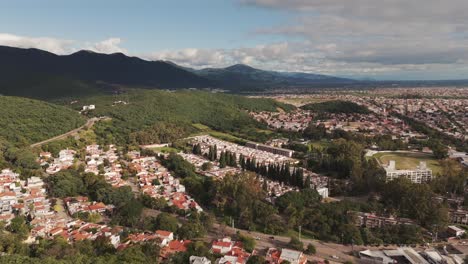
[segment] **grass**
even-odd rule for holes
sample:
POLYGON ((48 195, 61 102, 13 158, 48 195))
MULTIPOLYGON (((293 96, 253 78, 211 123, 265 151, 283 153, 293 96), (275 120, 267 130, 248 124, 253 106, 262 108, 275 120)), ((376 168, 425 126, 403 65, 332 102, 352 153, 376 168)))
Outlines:
POLYGON ((424 153, 392 152, 388 152, 384 153, 378 153, 373 156, 382 164, 388 164, 390 160, 394 160, 396 163, 396 168, 404 170, 405 169, 414 169, 418 166, 421 161, 425 161, 428 167, 432 170, 434 175, 441 173, 442 169, 438 160, 431 155, 424 153))
POLYGON ((329 146, 330 144, 330 142, 325 140, 320 140, 318 141, 313 141, 309 142, 309 147, 323 149, 329 146))
POLYGON ((163 153, 173 153, 171 152, 178 153, 179 151, 179 150, 175 148, 169 147, 154 147, 156 148, 152 148, 150 149, 156 152, 163 153))

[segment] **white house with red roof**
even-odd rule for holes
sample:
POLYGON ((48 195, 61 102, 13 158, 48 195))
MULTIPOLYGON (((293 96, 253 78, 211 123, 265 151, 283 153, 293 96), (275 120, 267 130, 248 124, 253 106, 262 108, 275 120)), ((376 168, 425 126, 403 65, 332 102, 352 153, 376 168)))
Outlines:
POLYGON ((155 232, 157 237, 160 238, 161 242, 161 247, 163 247, 167 245, 170 241, 174 240, 174 236, 173 232, 162 230, 158 230, 155 232))

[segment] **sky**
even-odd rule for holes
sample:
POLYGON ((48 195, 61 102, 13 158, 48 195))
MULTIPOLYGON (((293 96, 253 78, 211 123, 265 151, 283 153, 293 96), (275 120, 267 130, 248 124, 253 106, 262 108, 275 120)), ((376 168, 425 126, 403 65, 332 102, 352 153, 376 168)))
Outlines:
POLYGON ((267 70, 308 72, 346 77, 387 80, 436 79, 468 79, 468 1, 464 0, 229 0, 91 0, 72 1, 68 0, 0 0, 0 45, 28 48, 38 48, 62 55, 68 54, 84 49, 105 53, 119 52, 149 60, 169 60, 182 65, 196 68, 213 67, 225 67, 233 64, 240 63, 267 70))

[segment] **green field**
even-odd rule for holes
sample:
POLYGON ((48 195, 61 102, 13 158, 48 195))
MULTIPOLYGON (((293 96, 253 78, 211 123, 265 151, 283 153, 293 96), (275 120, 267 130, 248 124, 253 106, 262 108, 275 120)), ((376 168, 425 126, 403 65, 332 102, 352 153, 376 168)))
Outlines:
POLYGON ((177 153, 181 150, 175 149, 177 148, 167 147, 154 147, 156 148, 151 148, 151 150, 152 150, 159 153, 170 153, 172 152, 177 153))
POLYGON ((420 161, 425 161, 427 165, 433 172, 433 174, 437 174, 441 172, 441 167, 439 161, 430 154, 422 153, 397 152, 387 152, 385 153, 378 153, 373 156, 374 158, 378 159, 379 162, 384 165, 388 164, 390 160, 395 160, 397 169, 415 169, 419 165, 420 161))

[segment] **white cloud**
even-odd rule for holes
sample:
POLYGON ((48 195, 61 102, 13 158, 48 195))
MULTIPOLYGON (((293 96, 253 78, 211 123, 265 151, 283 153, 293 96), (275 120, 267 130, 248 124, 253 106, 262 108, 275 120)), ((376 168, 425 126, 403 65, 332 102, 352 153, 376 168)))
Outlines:
POLYGON ((102 53, 110 54, 111 53, 119 53, 117 52, 123 53, 127 53, 127 50, 122 48, 118 45, 122 42, 120 38, 110 38, 100 42, 92 44, 92 45, 87 47, 86 49, 97 52, 102 53))
POLYGON ((27 37, 4 33, 0 33, 0 45, 16 47, 25 48, 35 48, 44 50, 58 54, 64 54, 69 53, 72 48, 74 41, 47 37, 27 37))
POLYGON ((119 46, 121 43, 121 38, 111 38, 95 43, 85 42, 81 42, 73 40, 48 37, 35 37, 23 36, 6 33, 0 33, 0 45, 22 48, 35 48, 48 51, 60 55, 69 54, 81 49, 86 49, 101 53, 113 53, 118 52, 127 53, 127 51, 119 46))

